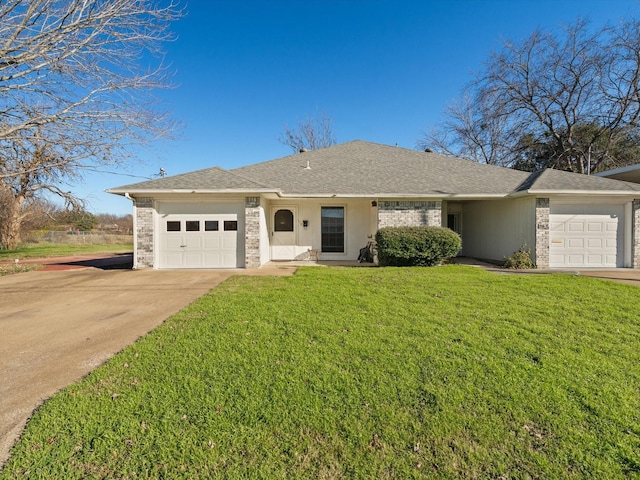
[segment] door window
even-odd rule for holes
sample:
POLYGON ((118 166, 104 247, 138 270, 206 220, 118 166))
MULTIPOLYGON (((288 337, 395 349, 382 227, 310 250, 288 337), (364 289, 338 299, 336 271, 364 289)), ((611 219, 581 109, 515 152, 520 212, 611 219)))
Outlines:
POLYGON ((224 221, 224 231, 237 231, 237 221, 224 221))
POLYGON ((205 221, 205 231, 218 231, 219 227, 218 225, 218 221, 205 221))
POLYGON ((200 222, 198 221, 191 221, 187 220, 186 223, 186 231, 190 231, 191 232, 200 230, 200 222))
POLYGON ((279 232, 294 232, 294 218, 292 210, 282 209, 275 212, 274 218, 274 231, 279 232))

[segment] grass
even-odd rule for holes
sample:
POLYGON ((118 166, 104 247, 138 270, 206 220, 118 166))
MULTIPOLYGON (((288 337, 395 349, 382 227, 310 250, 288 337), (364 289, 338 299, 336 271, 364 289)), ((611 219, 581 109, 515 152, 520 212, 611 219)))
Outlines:
POLYGON ((40 269, 42 268, 42 265, 32 264, 16 264, 8 263, 6 264, 0 264, 0 276, 2 276, 14 274, 27 272, 40 269))
POLYGON ((468 267, 448 266, 433 268, 303 268, 293 277, 233 277, 112 359, 81 382, 57 394, 37 411, 1 473, 0 478, 497 478, 640 478, 640 292, 636 287, 573 275, 498 275, 468 267))
POLYGON ((42 258, 83 254, 106 253, 114 253, 129 252, 133 250, 133 245, 129 243, 105 244, 75 244, 53 243, 38 243, 32 244, 26 243, 21 245, 16 250, 0 250, 0 262, 5 261, 12 261, 15 259, 42 258))

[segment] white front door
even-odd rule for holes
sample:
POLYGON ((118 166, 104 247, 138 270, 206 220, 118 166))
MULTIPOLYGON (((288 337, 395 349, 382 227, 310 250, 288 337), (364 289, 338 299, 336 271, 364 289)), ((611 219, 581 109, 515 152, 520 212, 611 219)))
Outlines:
POLYGON ((280 206, 271 208, 271 260, 294 260, 296 255, 297 235, 297 208, 294 206, 280 206))

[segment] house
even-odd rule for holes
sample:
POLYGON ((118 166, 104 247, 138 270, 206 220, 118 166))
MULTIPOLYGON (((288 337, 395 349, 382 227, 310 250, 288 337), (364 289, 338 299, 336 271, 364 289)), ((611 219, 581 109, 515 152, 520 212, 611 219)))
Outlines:
POLYGON ((425 225, 448 226, 462 235, 464 256, 499 261, 526 245, 539 268, 640 267, 640 184, 553 170, 532 173, 482 164, 457 158, 356 140, 351 142, 229 170, 216 167, 114 188, 107 191, 133 200, 135 240, 134 268, 215 268, 258 267, 270 261, 304 259, 312 252, 321 260, 356 260, 360 251, 382 226, 425 225))

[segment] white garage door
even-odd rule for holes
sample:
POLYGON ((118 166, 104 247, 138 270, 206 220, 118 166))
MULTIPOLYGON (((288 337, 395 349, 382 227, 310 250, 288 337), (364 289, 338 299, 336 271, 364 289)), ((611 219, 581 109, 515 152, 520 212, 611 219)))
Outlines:
POLYGON ((560 268, 565 267, 623 267, 623 221, 624 207, 620 205, 552 205, 550 209, 550 267, 560 268))
MULTIPOLYGON (((166 213, 166 211, 186 210, 185 206, 166 206, 163 213, 159 214, 159 268, 235 268, 243 266, 241 249, 238 241, 243 239, 241 215, 235 212, 223 213, 166 213)), ((216 209, 224 211, 237 210, 233 205, 216 209)), ((202 210, 204 207, 199 206, 192 211, 202 210)))

